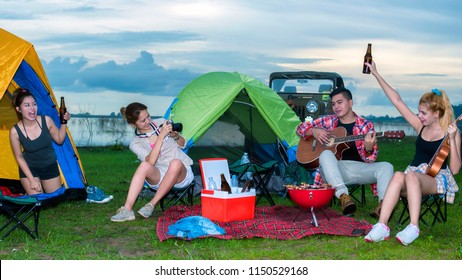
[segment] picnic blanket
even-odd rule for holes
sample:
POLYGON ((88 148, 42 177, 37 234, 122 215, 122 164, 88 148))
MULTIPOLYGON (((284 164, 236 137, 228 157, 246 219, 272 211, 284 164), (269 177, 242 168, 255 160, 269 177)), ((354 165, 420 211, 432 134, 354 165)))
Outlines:
MULTIPOLYGON (((312 216, 310 211, 296 207, 277 205, 275 206, 262 206, 256 207, 254 219, 241 221, 223 222, 213 221, 219 226, 224 229, 226 233, 222 235, 211 235, 198 238, 207 238, 209 237, 223 239, 240 239, 257 237, 283 240, 300 239, 307 236, 319 234, 350 236, 360 236, 366 234, 373 226, 364 220, 358 220, 351 217, 343 216, 330 208, 326 208, 322 210, 315 210, 318 227, 314 225, 312 216)), ((168 235, 168 226, 173 224, 183 218, 190 216, 201 216, 201 205, 187 206, 183 205, 172 207, 165 211, 158 221, 157 226, 157 236, 161 242, 169 238, 180 238, 173 235, 168 235)))

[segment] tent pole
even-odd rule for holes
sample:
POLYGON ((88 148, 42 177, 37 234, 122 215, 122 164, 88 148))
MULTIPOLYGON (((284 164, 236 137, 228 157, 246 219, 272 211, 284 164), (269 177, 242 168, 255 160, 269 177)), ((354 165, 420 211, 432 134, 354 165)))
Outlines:
POLYGON ((250 143, 250 158, 254 158, 253 149, 253 128, 252 111, 252 107, 249 107, 249 109, 250 115, 249 113, 250 121, 250 138, 251 136, 250 143))

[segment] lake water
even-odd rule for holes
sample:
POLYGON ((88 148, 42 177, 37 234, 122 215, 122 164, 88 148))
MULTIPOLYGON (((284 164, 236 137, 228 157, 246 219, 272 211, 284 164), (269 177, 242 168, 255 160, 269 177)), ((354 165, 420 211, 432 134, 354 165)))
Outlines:
MULTIPOLYGON (((96 118, 74 118, 69 119, 69 129, 75 144, 79 147, 87 146, 111 146, 117 144, 128 145, 134 135, 134 129, 121 118, 100 117, 96 118)), ((210 127, 197 144, 197 146, 243 146, 245 138, 240 131, 238 126, 234 124, 230 124, 217 121, 215 124, 210 127)))
MULTIPOLYGON (((121 118, 99 117, 84 118, 80 117, 74 117, 69 122, 69 129, 75 144, 79 147, 86 146, 110 146, 118 144, 127 145, 129 144, 134 134, 133 128, 127 124, 125 120, 121 118)), ((244 136, 240 131, 238 126, 218 121, 207 131, 197 144, 197 146, 244 146, 244 136)), ((404 130, 406 136, 416 136, 415 130, 406 123, 392 123, 374 122, 376 131, 404 130)))
POLYGON ((73 139, 76 146, 109 146, 119 144, 128 145, 129 142, 133 133, 133 129, 128 125, 124 119, 120 118, 111 118, 107 117, 93 118, 78 118, 74 117, 69 120, 68 124, 68 128, 70 131, 73 139))

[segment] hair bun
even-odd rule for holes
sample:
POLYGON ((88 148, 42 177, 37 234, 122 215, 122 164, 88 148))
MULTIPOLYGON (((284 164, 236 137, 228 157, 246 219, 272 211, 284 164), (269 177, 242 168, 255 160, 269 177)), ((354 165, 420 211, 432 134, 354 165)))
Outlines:
POLYGON ((121 107, 120 110, 121 115, 125 118, 126 116, 126 107, 121 107))

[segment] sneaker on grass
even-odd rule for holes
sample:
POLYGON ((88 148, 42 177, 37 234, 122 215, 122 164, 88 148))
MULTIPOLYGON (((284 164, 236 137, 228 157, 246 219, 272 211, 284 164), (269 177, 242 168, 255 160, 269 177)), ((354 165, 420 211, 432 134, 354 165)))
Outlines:
POLYGON ((119 222, 130 221, 135 220, 135 216, 133 211, 130 211, 123 206, 117 210, 116 215, 115 215, 111 217, 111 221, 115 222, 119 222))
POLYGON ((399 242, 406 246, 413 242, 418 236, 419 236, 420 232, 419 228, 413 224, 409 224, 406 228, 398 233, 397 232, 396 238, 399 242))
POLYGON ((369 233, 365 236, 365 241, 368 242, 378 242, 389 239, 390 234, 390 230, 389 227, 382 223, 378 223, 373 226, 373 227, 369 233))
POLYGON ((95 186, 88 186, 86 189, 87 194, 87 198, 86 201, 90 203, 100 203, 98 204, 106 203, 113 199, 113 196, 111 195, 105 195, 104 191, 103 191, 99 188, 95 186))
POLYGON ((145 218, 149 218, 152 214, 153 213, 154 207, 152 204, 148 203, 146 205, 141 208, 138 212, 139 214, 145 218))

